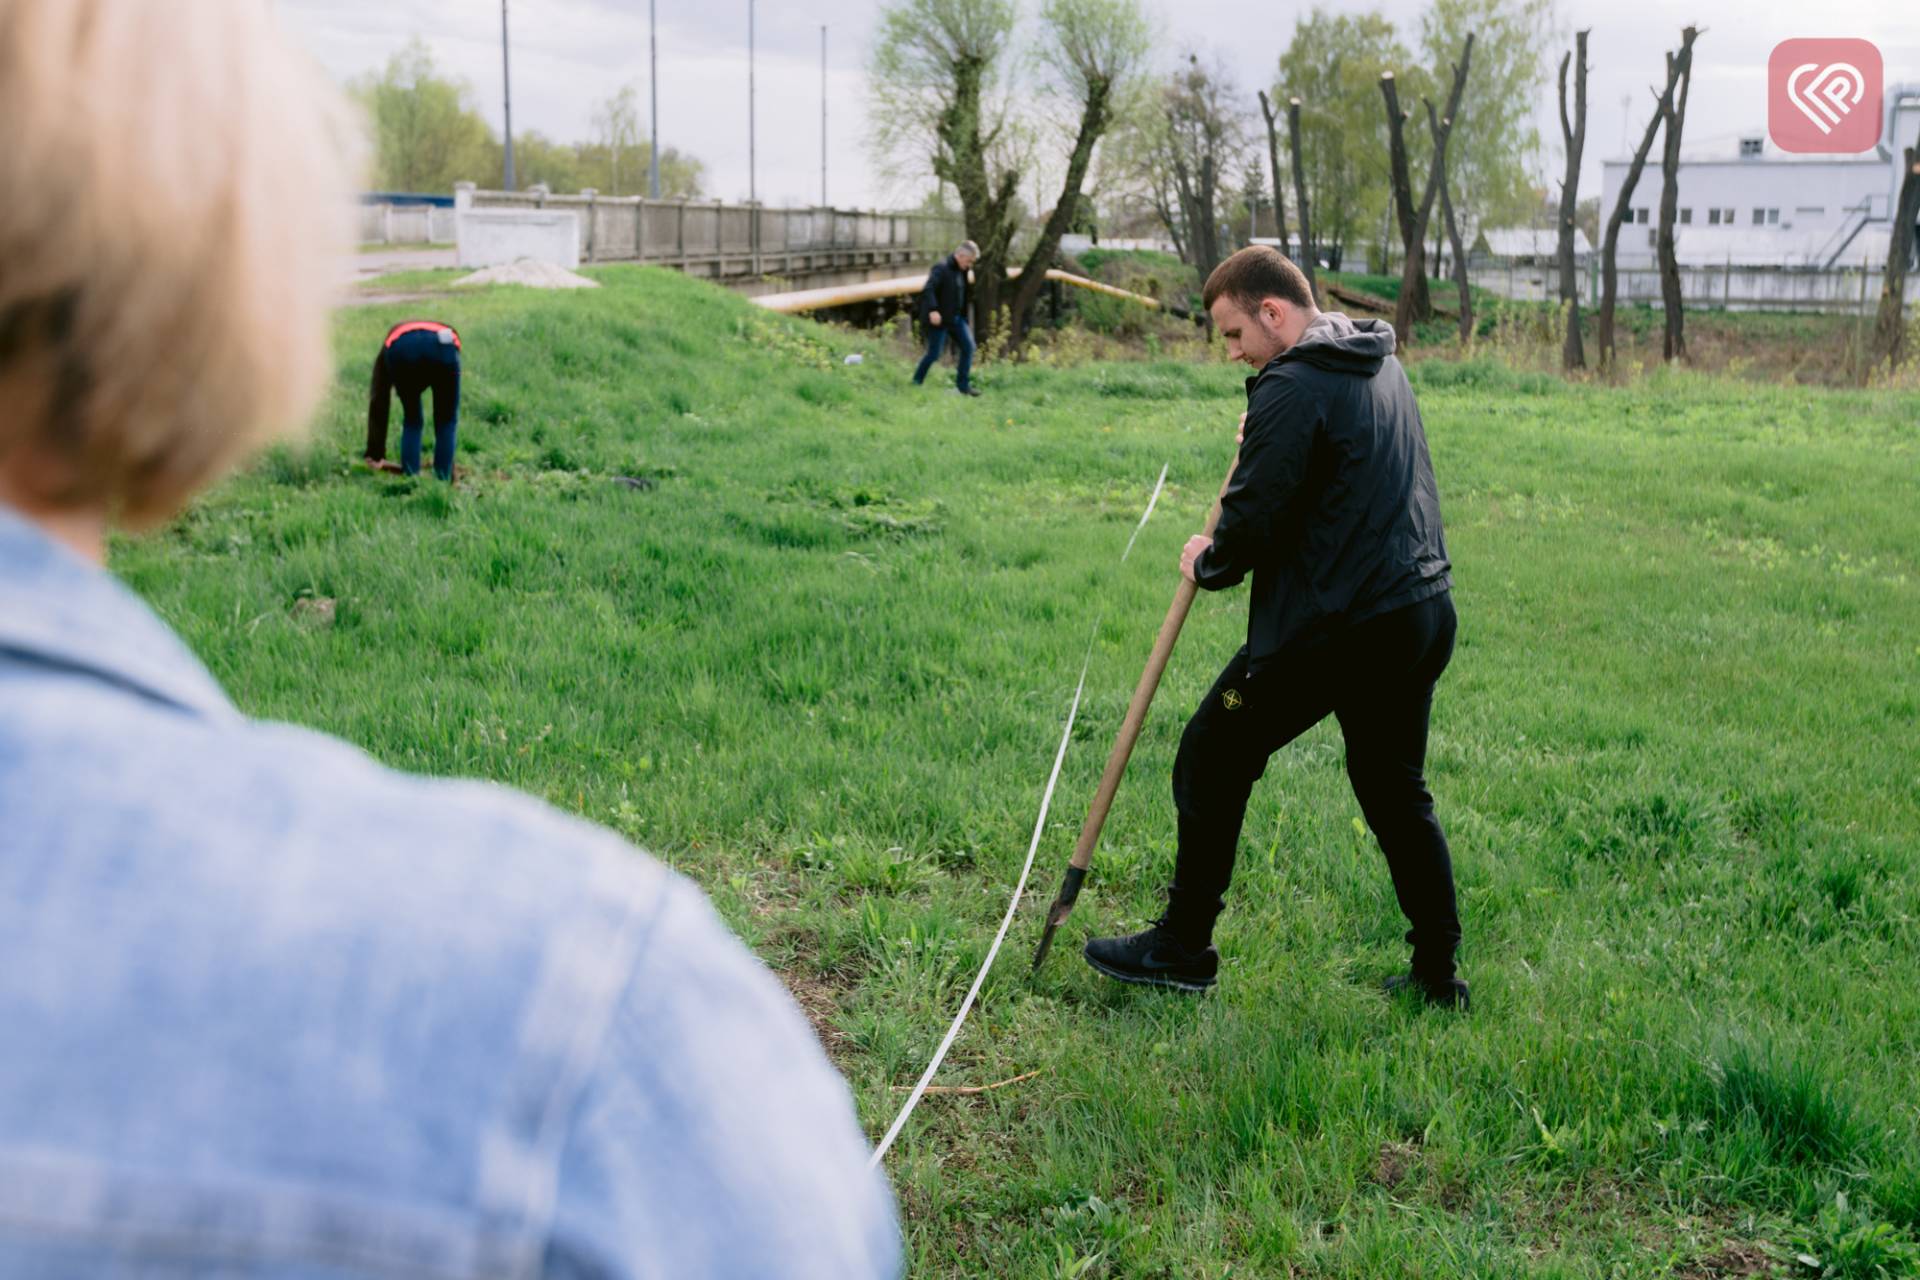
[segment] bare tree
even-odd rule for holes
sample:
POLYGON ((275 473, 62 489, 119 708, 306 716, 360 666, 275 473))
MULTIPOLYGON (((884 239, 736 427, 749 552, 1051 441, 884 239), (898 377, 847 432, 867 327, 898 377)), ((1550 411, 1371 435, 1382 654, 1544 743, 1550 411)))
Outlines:
POLYGON ((1659 211, 1657 242, 1665 324, 1663 340, 1663 359, 1686 361, 1683 300, 1675 247, 1674 225, 1677 211, 1677 181, 1687 102, 1690 87, 1692 44, 1689 40, 1677 55, 1670 55, 1669 79, 1677 84, 1677 92, 1666 99, 1662 165, 1663 185, 1659 211))
POLYGON ((1296 208, 1300 225, 1300 252, 1298 263, 1305 275, 1311 293, 1318 300, 1316 273, 1317 250, 1312 235, 1304 166, 1302 162, 1301 128, 1300 121, 1302 102, 1298 96, 1290 97, 1288 111, 1291 159, 1296 198, 1296 208))
POLYGON ((1277 123, 1278 114, 1265 91, 1261 90, 1258 95, 1266 125, 1270 170, 1272 178, 1272 194, 1276 225, 1276 234, 1283 254, 1288 251, 1289 238, 1286 221, 1284 188, 1279 158, 1277 123))
POLYGON ((1423 100, 1435 146, 1435 164, 1438 175, 1439 198, 1443 222, 1453 258, 1454 277, 1459 292, 1459 334, 1462 345, 1470 342, 1473 335, 1472 303, 1467 261, 1450 195, 1442 126, 1436 114, 1431 100, 1423 100))
MULTIPOLYGON (((1426 298, 1425 234, 1438 191, 1438 180, 1443 176, 1446 150, 1458 113, 1468 73, 1475 37, 1471 32, 1465 38, 1460 59, 1452 68, 1453 75, 1445 114, 1439 121, 1434 140, 1434 154, 1421 203, 1413 209, 1404 230, 1408 232, 1400 292, 1395 309, 1395 335, 1402 345, 1411 345, 1412 327, 1423 305, 1430 316, 1432 308, 1426 298)), ((1381 81, 1390 123, 1396 202, 1410 195, 1399 106, 1392 72, 1385 73, 1381 81)))
POLYGON ((1558 91, 1560 120, 1565 148, 1565 175, 1562 181, 1559 216, 1558 257, 1561 302, 1566 309, 1566 331, 1562 355, 1563 369, 1585 368, 1577 278, 1575 271, 1575 238, 1579 175, 1586 133, 1587 105, 1587 46, 1590 29, 1576 32, 1576 51, 1564 56, 1559 64, 1558 91), (1567 97, 1567 76, 1570 59, 1576 58, 1573 118, 1569 120, 1567 97))
POLYGON ((1916 242, 1916 223, 1920 221, 1920 143, 1904 149, 1905 168, 1893 217, 1888 258, 1874 334, 1873 363, 1885 358, 1890 369, 1897 367, 1904 355, 1905 337, 1905 285, 1916 242))
POLYGON ((1059 197, 1023 267, 1013 292, 1010 320, 1012 345, 1023 344, 1031 327, 1036 304, 1061 241, 1076 214, 1095 147, 1114 121, 1118 103, 1146 58, 1150 32, 1137 0, 1047 0, 1043 14, 1046 41, 1041 57, 1079 108, 1079 121, 1059 197))
POLYGON ((617 196, 621 194, 621 164, 623 156, 638 145, 640 134, 636 87, 629 83, 597 107, 592 122, 598 142, 606 149, 611 164, 609 194, 617 196))
MULTIPOLYGON (((1602 297, 1598 326, 1599 364, 1604 369, 1612 369, 1616 360, 1614 320, 1618 289, 1617 270, 1617 247, 1621 228, 1630 213, 1630 201, 1642 173, 1653 142, 1670 109, 1680 64, 1672 54, 1667 54, 1667 79, 1664 89, 1655 95, 1656 106, 1627 170, 1609 217, 1602 250, 1602 297)), ((1697 32, 1694 27, 1683 29, 1682 55, 1688 57, 1697 32)))
POLYGON ((1246 168, 1251 148, 1242 117, 1231 105, 1241 97, 1222 66, 1203 64, 1197 55, 1190 55, 1186 66, 1168 77, 1136 125, 1141 136, 1136 147, 1138 176, 1169 235, 1202 282, 1224 256, 1220 220, 1222 187, 1232 173, 1246 168))
MULTIPOLYGON (((1403 250, 1403 262, 1411 262, 1424 257, 1424 231, 1414 232, 1415 215, 1408 162, 1403 130, 1406 113, 1399 105, 1396 77, 1392 70, 1382 72, 1380 83, 1386 106, 1389 135, 1390 176, 1394 215, 1401 234, 1403 250)), ((1424 320, 1431 316, 1423 262, 1410 287, 1403 276, 1402 295, 1411 306, 1413 319, 1424 320)), ((1396 318, 1396 329, 1403 327, 1396 318)))

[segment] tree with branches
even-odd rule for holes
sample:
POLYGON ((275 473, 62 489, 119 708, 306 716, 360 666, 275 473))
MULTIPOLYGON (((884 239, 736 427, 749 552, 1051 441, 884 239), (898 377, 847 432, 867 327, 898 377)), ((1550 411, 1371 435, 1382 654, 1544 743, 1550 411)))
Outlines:
POLYGON ((1564 369, 1585 368, 1577 276, 1575 270, 1575 239, 1579 176, 1585 141, 1587 117, 1588 29, 1576 33, 1576 49, 1563 57, 1559 65, 1558 101, 1565 156, 1558 220, 1558 257, 1560 297, 1566 313, 1562 360, 1564 369), (1567 88, 1569 61, 1576 59, 1573 111, 1569 119, 1567 88))
POLYGON ((1289 99, 1288 111, 1291 163, 1296 199, 1296 210, 1300 227, 1300 253, 1298 263, 1305 275, 1310 290, 1317 299, 1319 295, 1316 282, 1317 248, 1312 231, 1304 165, 1301 152, 1301 99, 1296 96, 1289 99))
POLYGON ((1017 16, 1016 0, 894 0, 882 13, 870 63, 869 104, 876 150, 886 162, 907 161, 916 173, 929 164, 935 177, 958 193, 967 235, 981 250, 974 268, 974 328, 981 346, 990 342, 1000 309, 1015 221, 1016 197, 1024 172, 1017 134, 1009 120, 1005 96, 1009 42, 1017 16))
POLYGON ((1381 87, 1387 110, 1396 206, 1400 208, 1405 249, 1400 292, 1396 302, 1394 327, 1401 345, 1410 347, 1413 322, 1431 316, 1431 303, 1427 297, 1424 237, 1437 195, 1439 179, 1443 177, 1446 150, 1458 113, 1471 62, 1475 36, 1469 31, 1463 43, 1460 59, 1454 64, 1446 111, 1434 130, 1434 151, 1422 199, 1418 207, 1412 204, 1403 130, 1404 114, 1400 109, 1393 72, 1383 72, 1381 87))
MULTIPOLYGON (((1670 52, 1666 60, 1667 78, 1664 88, 1655 94, 1655 108, 1629 164, 1609 217, 1601 250, 1602 294, 1597 330, 1598 360, 1602 370, 1611 370, 1616 364, 1615 334, 1615 314, 1618 294, 1617 249, 1621 229, 1630 213, 1631 200, 1642 174, 1653 143, 1667 117, 1677 85, 1678 69, 1684 64, 1670 52)), ((1682 31, 1681 57, 1688 57, 1697 31, 1690 26, 1682 31)))
POLYGON ((1677 55, 1669 54, 1668 79, 1676 84, 1676 90, 1665 102, 1662 172, 1663 180, 1657 235, 1657 248, 1664 314, 1663 357, 1666 361, 1686 361, 1683 296, 1677 261, 1674 227, 1677 211, 1677 188, 1683 132, 1691 77, 1692 41, 1686 41, 1677 55))
MULTIPOLYGON (((1287 252, 1290 238, 1287 230, 1285 190, 1279 156, 1278 131, 1277 127, 1278 111, 1264 90, 1260 90, 1258 96, 1266 127, 1276 233, 1282 252, 1287 252)), ((1302 256, 1305 247, 1303 239, 1302 256)))
POLYGON ((1453 271, 1459 294, 1458 312, 1459 336, 1463 345, 1471 341, 1473 334, 1473 315, 1467 259, 1450 195, 1445 142, 1441 123, 1429 98, 1423 101, 1427 113, 1433 144, 1441 213, 1453 260, 1453 271))
POLYGON ((1061 241, 1076 216, 1094 150, 1113 124, 1119 108, 1143 66, 1150 43, 1149 26, 1137 0, 1046 0, 1042 14, 1044 36, 1039 59, 1053 80, 1053 89, 1078 106, 1078 125, 1069 153, 1059 196, 1023 266, 1013 290, 1010 320, 1011 343, 1021 345, 1028 335, 1047 270, 1053 263, 1061 241))

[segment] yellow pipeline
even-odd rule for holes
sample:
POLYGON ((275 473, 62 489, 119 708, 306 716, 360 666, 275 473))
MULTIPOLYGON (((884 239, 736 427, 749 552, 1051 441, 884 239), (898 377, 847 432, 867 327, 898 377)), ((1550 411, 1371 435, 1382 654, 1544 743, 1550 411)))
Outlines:
MULTIPOLYGON (((751 299, 754 303, 770 310, 791 314, 916 293, 924 288, 928 276, 921 274, 853 285, 766 295, 751 299)), ((1046 279, 1131 301, 1155 309, 1164 309, 1185 319, 1189 314, 1184 308, 1164 305, 1159 300, 1056 269, 1045 272, 1046 279)), ((1008 268, 1008 278, 1018 277, 1021 268, 1008 268)))

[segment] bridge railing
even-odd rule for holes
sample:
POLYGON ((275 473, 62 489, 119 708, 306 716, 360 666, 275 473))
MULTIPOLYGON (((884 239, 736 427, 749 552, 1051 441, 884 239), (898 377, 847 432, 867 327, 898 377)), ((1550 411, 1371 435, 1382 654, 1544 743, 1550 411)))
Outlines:
POLYGON ((695 274, 717 277, 784 275, 929 262, 953 248, 963 236, 959 217, 823 207, 782 208, 701 200, 653 200, 636 196, 604 196, 592 190, 557 196, 537 187, 521 192, 484 191, 463 186, 456 189, 456 203, 475 208, 570 210, 580 217, 582 258, 594 262, 632 261, 667 265, 695 274))

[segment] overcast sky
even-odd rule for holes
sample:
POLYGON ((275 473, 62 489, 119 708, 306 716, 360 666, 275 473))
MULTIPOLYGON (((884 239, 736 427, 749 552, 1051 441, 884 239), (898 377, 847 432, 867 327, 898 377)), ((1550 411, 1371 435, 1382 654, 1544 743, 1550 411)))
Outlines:
MULTIPOLYGON (((1663 75, 1662 52, 1678 44, 1678 27, 1689 18, 1702 26, 1687 125, 1688 140, 1700 142, 1765 129, 1767 54, 1782 38, 1845 35, 1874 41, 1883 53, 1887 82, 1920 82, 1920 4, 1910 0, 1854 0, 1819 9, 1822 21, 1811 22, 1803 0, 1700 0, 1688 9, 1665 0, 1559 0, 1564 32, 1591 26, 1588 147, 1582 194, 1598 194, 1599 161, 1625 150, 1623 120, 1637 138, 1651 101, 1647 87, 1663 75)), ((875 173, 865 148, 865 63, 881 0, 758 0, 756 21, 758 194, 768 203, 808 203, 820 199, 821 107, 820 26, 827 25, 828 195, 838 205, 874 206, 919 194, 890 190, 875 173)), ((590 137, 593 106, 630 82, 639 87, 644 113, 649 88, 647 0, 510 0, 513 114, 516 133, 534 130, 563 141, 590 137)), ((707 162, 710 192, 732 199, 748 193, 748 0, 658 0, 660 134, 664 144, 689 151, 707 162)), ((500 5, 493 0, 274 0, 295 38, 341 80, 375 69, 416 33, 426 40, 443 68, 470 83, 476 105, 500 131, 502 104, 500 5)), ((1257 120, 1253 90, 1269 85, 1294 20, 1314 6, 1307 0, 1143 0, 1161 25, 1159 61, 1169 66, 1189 47, 1214 52, 1237 74, 1257 120)), ((1559 132, 1550 83, 1536 104, 1544 140, 1541 169, 1558 171, 1559 132)), ((1414 44, 1424 0, 1381 0, 1376 5, 1414 44)))

